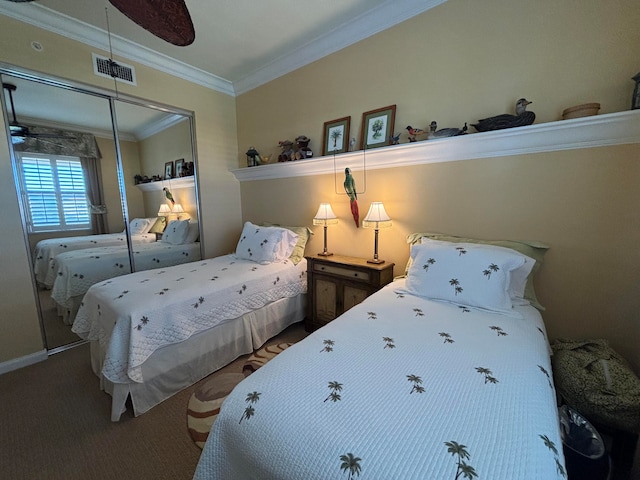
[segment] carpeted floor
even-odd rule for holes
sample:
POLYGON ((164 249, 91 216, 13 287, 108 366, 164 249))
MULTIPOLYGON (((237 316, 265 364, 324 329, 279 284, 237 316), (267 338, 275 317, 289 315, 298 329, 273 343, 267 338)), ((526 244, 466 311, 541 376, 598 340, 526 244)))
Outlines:
MULTIPOLYGON (((128 410, 116 424, 110 421, 110 397, 99 389, 98 379, 90 369, 88 344, 52 356, 46 361, 15 371, 0 375, 0 478, 7 479, 87 480, 102 479, 124 480, 133 479, 191 479, 201 451, 192 441, 187 430, 186 410, 191 393, 211 376, 179 393, 137 418, 128 410)), ((303 325, 295 324, 267 343, 295 342, 306 336, 303 325)), ((240 358, 212 375, 241 371, 248 355, 240 358)))

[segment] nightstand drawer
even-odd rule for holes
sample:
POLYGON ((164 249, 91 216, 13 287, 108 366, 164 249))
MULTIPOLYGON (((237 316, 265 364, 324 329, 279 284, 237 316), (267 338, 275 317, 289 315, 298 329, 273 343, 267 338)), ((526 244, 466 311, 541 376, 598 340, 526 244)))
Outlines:
POLYGON ((369 281, 370 277, 368 272, 341 267, 331 265, 321 264, 313 264, 314 271, 330 274, 336 275, 351 279, 359 280, 367 282, 369 281))

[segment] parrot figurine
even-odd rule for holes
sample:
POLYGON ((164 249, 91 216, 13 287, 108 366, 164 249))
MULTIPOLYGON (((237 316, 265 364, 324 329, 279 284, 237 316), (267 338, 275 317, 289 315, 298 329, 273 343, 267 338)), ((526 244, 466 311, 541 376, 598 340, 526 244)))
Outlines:
POLYGON ((163 189, 163 190, 165 193, 166 198, 171 202, 172 206, 176 203, 175 202, 171 193, 165 186, 163 189))
POLYGON ((355 181, 351 174, 350 168, 345 168, 345 176, 344 187, 346 192, 350 199, 350 205, 352 214, 357 228, 359 227, 359 212, 358 208, 356 188, 355 181))

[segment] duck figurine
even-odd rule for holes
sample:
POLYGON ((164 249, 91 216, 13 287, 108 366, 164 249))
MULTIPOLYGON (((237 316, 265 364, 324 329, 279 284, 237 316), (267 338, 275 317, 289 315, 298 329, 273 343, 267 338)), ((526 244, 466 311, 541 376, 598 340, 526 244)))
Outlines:
POLYGON ((524 98, 520 98, 516 104, 516 115, 504 114, 479 120, 477 123, 471 125, 479 132, 490 131, 515 127, 530 125, 535 121, 535 113, 526 110, 527 106, 532 103, 524 98))
POLYGON ((437 131, 437 122, 433 120, 430 124, 430 130, 428 134, 428 140, 449 137, 461 135, 466 134, 467 130, 468 130, 467 123, 464 124, 463 128, 444 128, 437 131))

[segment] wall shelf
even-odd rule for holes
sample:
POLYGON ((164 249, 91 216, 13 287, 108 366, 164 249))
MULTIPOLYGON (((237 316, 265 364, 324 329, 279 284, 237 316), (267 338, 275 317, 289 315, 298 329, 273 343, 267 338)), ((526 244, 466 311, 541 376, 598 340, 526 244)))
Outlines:
MULTIPOLYGON (((496 157, 625 144, 640 143, 640 109, 539 124, 490 132, 476 133, 442 139, 417 142, 366 150, 365 161, 367 170, 496 157)), ((240 182, 328 174, 333 174, 335 170, 342 171, 347 167, 362 171, 363 159, 363 150, 338 155, 315 157, 310 159, 235 169, 231 171, 240 182)))
POLYGON ((169 180, 158 181, 154 182, 142 183, 137 184, 136 187, 143 191, 147 191, 162 190, 164 186, 171 190, 185 188, 193 188, 195 185, 194 176, 189 176, 187 177, 182 177, 169 180))

